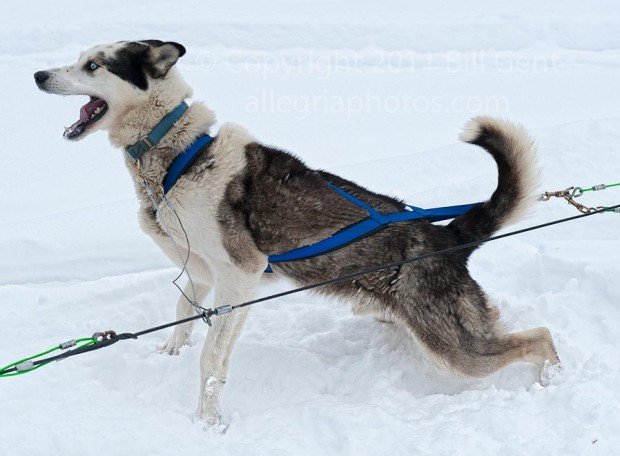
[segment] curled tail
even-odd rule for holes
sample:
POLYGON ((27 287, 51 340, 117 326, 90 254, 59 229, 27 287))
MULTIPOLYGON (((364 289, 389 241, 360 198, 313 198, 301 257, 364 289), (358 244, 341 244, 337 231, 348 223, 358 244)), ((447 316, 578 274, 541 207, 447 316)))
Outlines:
POLYGON ((496 161, 498 170, 498 186, 489 200, 475 207, 465 214, 454 219, 448 226, 456 235, 459 243, 464 243, 489 237, 503 227, 520 219, 536 200, 535 194, 538 182, 538 174, 534 144, 527 132, 520 126, 490 117, 477 117, 466 124, 460 137, 462 141, 477 145, 487 150, 496 161))

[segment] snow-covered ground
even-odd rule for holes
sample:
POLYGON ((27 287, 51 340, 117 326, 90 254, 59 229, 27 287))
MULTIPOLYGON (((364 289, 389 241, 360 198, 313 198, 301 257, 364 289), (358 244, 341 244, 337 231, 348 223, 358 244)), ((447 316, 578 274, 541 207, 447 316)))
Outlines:
MULTIPOLYGON (((102 133, 74 145, 62 140, 62 126, 73 122, 82 100, 44 95, 33 85, 33 71, 71 62, 88 45, 124 39, 160 38, 182 42, 189 51, 178 64, 200 99, 206 100, 222 120, 242 123, 260 140, 294 151, 308 162, 422 206, 470 202, 489 196, 497 179, 492 161, 482 150, 455 142, 459 128, 473 115, 488 113, 522 121, 538 141, 544 190, 620 181, 620 96, 620 3, 612 1, 524 1, 501 4, 488 0, 445 3, 413 1, 289 1, 163 2, 22 2, 4 1, 0 21, 0 157, 0 322, 0 365, 58 342, 104 329, 134 331, 173 319, 177 292, 170 282, 177 272, 137 226, 134 194, 119 151, 111 149, 102 133)), ((158 354, 156 346, 169 335, 165 331, 46 367, 34 373, 0 381, 0 455, 243 454, 313 455, 320 454, 506 454, 611 455, 620 452, 620 287, 620 216, 607 214, 490 244, 473 255, 470 269, 498 304, 508 327, 517 330, 546 325, 552 330, 565 369, 542 389, 531 366, 514 365, 480 382, 455 379, 435 369, 401 329, 350 314, 347 308, 316 296, 298 295, 256 306, 234 352, 222 408, 231 426, 224 436, 192 422, 198 391, 198 358, 206 328, 201 326, 178 358, 158 354)), ((569 205, 556 201, 542 204, 520 227, 574 214, 569 205)), ((582 197, 590 205, 620 202, 620 189, 582 197)), ((261 296, 287 287, 287 283, 262 287, 261 296)))

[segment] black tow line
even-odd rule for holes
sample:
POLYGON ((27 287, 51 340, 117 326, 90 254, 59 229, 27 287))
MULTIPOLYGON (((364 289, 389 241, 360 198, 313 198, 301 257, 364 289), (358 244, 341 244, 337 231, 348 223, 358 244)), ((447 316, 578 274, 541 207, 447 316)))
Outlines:
POLYGON ((234 305, 227 305, 206 309, 196 315, 149 328, 135 333, 117 333, 113 331, 108 331, 94 334, 93 337, 97 342, 65 351, 57 355, 36 360, 28 361, 28 367, 20 369, 20 364, 13 363, 0 371, 0 377, 9 374, 32 370, 38 366, 107 347, 124 340, 135 339, 147 334, 196 320, 202 319, 211 326, 211 317, 226 314, 238 309, 271 300, 313 289, 349 280, 361 276, 388 269, 396 268, 404 265, 474 247, 493 241, 517 235, 551 226, 576 220, 607 212, 620 212, 620 204, 613 206, 602 208, 578 215, 564 218, 490 237, 485 238, 410 258, 365 269, 282 292, 255 299, 234 305))

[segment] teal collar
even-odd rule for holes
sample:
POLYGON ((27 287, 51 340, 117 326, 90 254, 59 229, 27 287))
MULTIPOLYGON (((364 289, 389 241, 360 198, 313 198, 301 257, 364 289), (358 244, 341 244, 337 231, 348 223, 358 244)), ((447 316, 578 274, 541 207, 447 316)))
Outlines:
POLYGON ((132 145, 128 146, 126 149, 127 154, 134 160, 139 160, 144 154, 157 146, 157 145, 166 134, 188 109, 188 105, 184 100, 180 104, 162 118, 158 124, 152 129, 150 133, 132 145))

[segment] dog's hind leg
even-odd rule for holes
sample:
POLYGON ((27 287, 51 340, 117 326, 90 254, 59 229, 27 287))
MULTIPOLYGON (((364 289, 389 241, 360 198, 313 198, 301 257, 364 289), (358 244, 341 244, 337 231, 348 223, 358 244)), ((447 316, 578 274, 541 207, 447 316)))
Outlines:
POLYGON ((360 297, 358 294, 352 305, 352 312, 356 315, 369 315, 374 317, 379 323, 392 324, 396 322, 395 317, 387 306, 382 305, 380 300, 370 298, 367 296, 360 297))
MULTIPOLYGON (((201 383, 197 418, 210 426, 220 424, 220 390, 225 381, 229 361, 233 348, 246 320, 248 307, 238 309, 230 313, 219 316, 213 318, 213 325, 209 330, 201 356, 201 383)), ((227 264, 218 266, 217 274, 215 306, 232 305, 247 301, 253 297, 264 268, 251 273, 233 265, 227 264)))
MULTIPOLYGON (((470 331, 456 318, 447 315, 442 318, 437 326, 433 318, 423 321, 425 316, 406 318, 406 324, 418 340, 428 349, 439 364, 458 374, 470 377, 484 377, 514 362, 527 362, 537 365, 542 376, 544 367, 548 364, 559 365, 559 360, 549 330, 545 327, 519 332, 503 334, 494 329, 485 334, 470 331)), ((541 376, 541 384, 546 380, 541 376)))
MULTIPOLYGON (((459 374, 471 377, 484 377, 511 363, 518 362, 529 362, 537 365, 541 371, 546 364, 559 365, 559 360, 549 330, 543 327, 517 333, 505 333, 498 322, 499 313, 496 307, 491 303, 474 280, 465 272, 458 273, 449 278, 450 286, 427 268, 425 275, 418 269, 416 286, 400 295, 396 307, 398 316, 440 364, 459 374), (406 300, 409 305, 401 305, 406 300)), ((442 268, 445 274, 448 265, 444 264, 442 268)))

